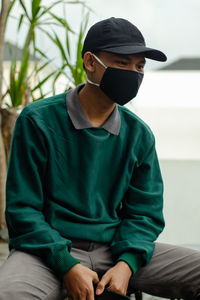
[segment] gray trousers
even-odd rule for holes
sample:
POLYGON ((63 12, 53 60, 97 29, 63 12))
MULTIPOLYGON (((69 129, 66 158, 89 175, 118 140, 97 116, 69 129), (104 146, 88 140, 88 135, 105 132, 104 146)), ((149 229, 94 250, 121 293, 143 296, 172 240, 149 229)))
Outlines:
MULTIPOLYGON (((157 243, 154 254, 149 264, 138 271, 130 280, 130 288, 138 289, 152 295, 167 298, 182 298, 188 300, 200 299, 200 251, 165 244, 157 243)), ((52 270, 45 265, 40 258, 23 252, 13 250, 0 269, 0 300, 57 300, 66 298, 66 291, 63 282, 59 281, 52 270)), ((87 250, 75 245, 74 244, 71 253, 73 256, 80 260, 82 264, 97 272, 101 278, 104 272, 113 265, 111 253, 108 244, 94 243, 91 242, 87 250)))

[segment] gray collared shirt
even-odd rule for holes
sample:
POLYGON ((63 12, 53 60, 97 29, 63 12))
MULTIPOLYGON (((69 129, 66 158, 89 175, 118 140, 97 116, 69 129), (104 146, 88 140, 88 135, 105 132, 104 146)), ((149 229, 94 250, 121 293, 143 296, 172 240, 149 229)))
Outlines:
MULTIPOLYGON (((81 129, 92 128, 94 127, 90 122, 84 113, 80 104, 78 97, 78 93, 80 90, 84 85, 79 85, 74 89, 70 90, 67 94, 66 99, 67 110, 70 118, 73 124, 76 129, 81 129)), ((109 132, 114 135, 118 135, 120 130, 121 122, 120 116, 117 105, 116 105, 113 111, 101 127, 108 131, 109 132)))

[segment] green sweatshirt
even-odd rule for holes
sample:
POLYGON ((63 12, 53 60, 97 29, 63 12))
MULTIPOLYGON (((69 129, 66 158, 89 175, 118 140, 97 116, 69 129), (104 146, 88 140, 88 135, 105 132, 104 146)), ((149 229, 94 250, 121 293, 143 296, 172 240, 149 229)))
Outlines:
POLYGON ((120 135, 113 135, 101 127, 78 130, 74 128, 66 109, 66 93, 32 103, 23 110, 17 120, 13 136, 8 171, 6 190, 6 217, 9 234, 9 247, 24 251, 39 256, 61 277, 74 265, 80 262, 70 254, 71 244, 70 239, 82 239, 99 242, 109 242, 113 256, 114 261, 123 260, 127 262, 134 272, 140 267, 148 263, 152 256, 154 249, 154 242, 164 226, 162 211, 163 202, 162 198, 163 186, 155 148, 154 136, 146 124, 126 108, 118 106, 121 122, 120 135))

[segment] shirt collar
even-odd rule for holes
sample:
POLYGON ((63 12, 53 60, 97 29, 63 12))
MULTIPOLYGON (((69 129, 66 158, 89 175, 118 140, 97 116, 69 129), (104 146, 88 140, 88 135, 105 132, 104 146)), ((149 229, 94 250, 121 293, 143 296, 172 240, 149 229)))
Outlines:
MULTIPOLYGON (((73 124, 76 129, 81 129, 92 128, 94 127, 90 122, 84 113, 80 104, 78 97, 78 92, 83 88, 84 84, 82 84, 73 89, 68 91, 66 97, 66 104, 68 113, 71 120, 73 124)), ((121 121, 120 116, 117 105, 116 105, 113 111, 101 127, 105 129, 107 131, 114 135, 118 135, 120 130, 121 125, 121 121)))

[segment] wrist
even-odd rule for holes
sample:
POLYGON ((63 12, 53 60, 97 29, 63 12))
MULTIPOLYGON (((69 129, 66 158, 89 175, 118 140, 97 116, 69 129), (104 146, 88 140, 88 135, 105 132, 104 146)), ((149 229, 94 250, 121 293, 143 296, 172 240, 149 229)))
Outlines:
POLYGON ((128 263, 122 260, 121 260, 119 261, 118 261, 116 265, 120 267, 121 268, 122 268, 126 271, 129 276, 130 274, 130 278, 132 274, 132 270, 128 263))
POLYGON ((69 276, 78 270, 80 265, 82 264, 78 263, 74 265, 64 274, 63 278, 64 280, 69 276))
POLYGON ((143 262, 142 255, 137 253, 131 252, 124 252, 118 257, 117 261, 123 261, 127 263, 131 269, 133 274, 135 274, 144 264, 143 262))

